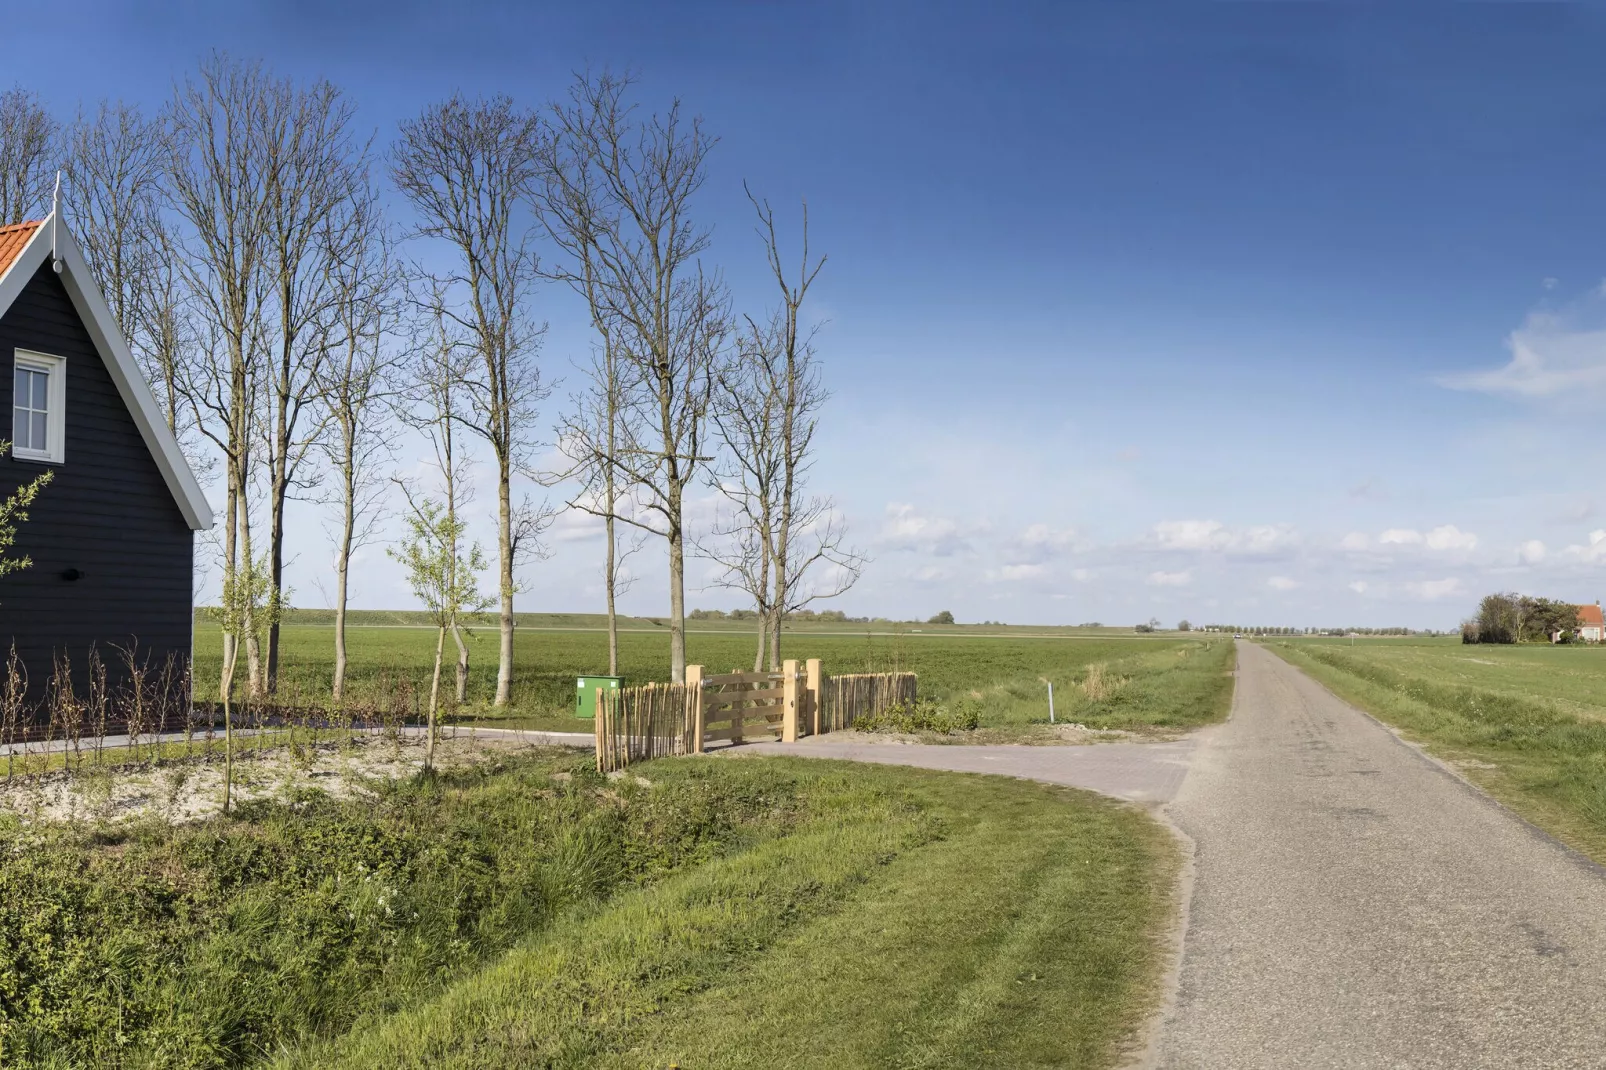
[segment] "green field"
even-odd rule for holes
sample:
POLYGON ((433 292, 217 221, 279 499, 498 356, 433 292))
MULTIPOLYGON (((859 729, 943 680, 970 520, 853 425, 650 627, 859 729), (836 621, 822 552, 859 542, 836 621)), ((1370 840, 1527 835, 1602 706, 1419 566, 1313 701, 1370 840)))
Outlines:
MULTIPOLYGON (((1048 721, 1047 681, 1055 682, 1057 718, 1107 728, 1187 727, 1223 717, 1230 699, 1231 642, 1223 639, 1109 634, 1056 629, 801 624, 785 633, 785 657, 821 658, 825 673, 912 671, 918 673, 921 697, 941 702, 968 697, 980 702, 983 727, 1017 732, 1048 721), (1090 670, 1099 673, 1091 692, 1086 685, 1090 670)), ((523 619, 517 635, 513 710, 497 714, 504 722, 547 728, 585 727, 571 717, 575 676, 606 671, 606 637, 594 616, 533 616, 523 619)), ((361 625, 348 627, 351 687, 358 696, 409 687, 415 695, 425 693, 435 634, 403 614, 365 614, 361 625)), ((282 629, 281 682, 288 702, 327 702, 333 656, 333 627, 303 611, 282 629)), ((723 622, 694 622, 688 630, 688 659, 715 672, 752 667, 755 633, 723 622)), ((668 679, 669 643, 667 628, 630 618, 620 635, 621 673, 631 683, 668 679)), ((473 630, 468 716, 486 716, 495 678, 497 634, 493 626, 473 630)), ((202 619, 196 631, 196 691, 203 698, 215 692, 222 646, 217 627, 202 619)))
POLYGON ((236 1067, 820 1067, 1113 1067, 1154 1002, 1177 862, 1171 838, 1138 810, 1072 790, 1013 780, 817 761, 711 758, 647 762, 619 781, 597 776, 584 755, 531 752, 475 769, 373 785, 373 795, 341 802, 317 792, 240 807, 235 816, 192 824, 0 826, 0 1066, 229 1069, 236 1067))
POLYGON ((1266 647, 1303 669, 1341 696, 1404 731, 1529 819, 1606 863, 1606 648, 1580 645, 1464 645, 1455 639, 1307 639, 1267 641, 1266 647))

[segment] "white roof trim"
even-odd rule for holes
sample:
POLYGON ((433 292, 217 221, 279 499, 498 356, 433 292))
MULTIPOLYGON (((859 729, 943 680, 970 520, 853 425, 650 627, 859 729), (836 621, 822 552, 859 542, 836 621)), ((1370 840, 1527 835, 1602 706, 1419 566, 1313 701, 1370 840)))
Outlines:
POLYGON ((214 521, 213 512, 196 478, 165 421, 157 402, 68 227, 58 227, 54 212, 37 229, 25 247, 0 278, 0 316, 4 316, 44 262, 49 259, 54 236, 57 256, 63 261, 62 282, 175 501, 192 530, 210 529, 214 521))

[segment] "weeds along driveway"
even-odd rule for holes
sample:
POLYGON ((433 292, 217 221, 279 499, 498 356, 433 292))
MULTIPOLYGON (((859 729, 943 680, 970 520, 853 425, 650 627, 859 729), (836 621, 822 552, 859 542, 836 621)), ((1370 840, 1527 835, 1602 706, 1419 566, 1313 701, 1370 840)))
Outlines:
POLYGON ((1161 1026, 1151 1065, 1168 1068, 1406 1067, 1421 1070, 1479 1067, 1602 1067, 1606 1058, 1606 871, 1544 835, 1267 651, 1246 642, 1240 647, 1238 688, 1230 721, 1198 733, 1191 771, 1165 812, 1195 843, 1193 885, 1177 995, 1161 1026))

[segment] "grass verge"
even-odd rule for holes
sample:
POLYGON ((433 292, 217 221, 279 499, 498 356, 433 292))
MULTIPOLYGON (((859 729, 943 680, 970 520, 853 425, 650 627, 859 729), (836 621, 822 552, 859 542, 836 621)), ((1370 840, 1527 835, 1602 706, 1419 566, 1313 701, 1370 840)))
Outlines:
POLYGON ((1606 863, 1606 721, 1578 712, 1571 704, 1554 701, 1537 692, 1480 686, 1412 674, 1371 655, 1366 647, 1342 648, 1299 642, 1266 643, 1266 648, 1307 673, 1342 698, 1394 726, 1532 822, 1600 862, 1606 863))
MULTIPOLYGON (((566 918, 428 1002, 332 1042, 311 1045, 278 1061, 280 1067, 822 1067, 1107 1067, 1114 1063, 1153 1003, 1175 866, 1174 847, 1161 827, 1133 809, 1072 790, 1000 779, 783 759, 718 759, 697 763, 716 776, 780 778, 809 800, 809 817, 791 831, 566 918)), ((662 763, 639 767, 650 778, 662 763)))

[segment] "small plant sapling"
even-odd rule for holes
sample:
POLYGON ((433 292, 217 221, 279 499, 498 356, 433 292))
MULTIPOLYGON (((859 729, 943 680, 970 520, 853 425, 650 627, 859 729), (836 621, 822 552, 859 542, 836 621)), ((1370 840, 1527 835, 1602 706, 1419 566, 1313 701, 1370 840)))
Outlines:
POLYGON ((406 568, 414 594, 426 606, 437 629, 427 714, 425 770, 433 769, 442 663, 447 633, 464 613, 482 612, 494 602, 477 591, 476 575, 486 567, 485 555, 476 543, 463 550, 465 524, 439 503, 427 497, 416 498, 407 493, 410 511, 406 518, 407 532, 398 546, 387 551, 406 568))

